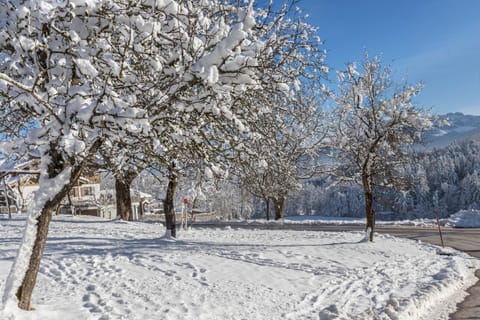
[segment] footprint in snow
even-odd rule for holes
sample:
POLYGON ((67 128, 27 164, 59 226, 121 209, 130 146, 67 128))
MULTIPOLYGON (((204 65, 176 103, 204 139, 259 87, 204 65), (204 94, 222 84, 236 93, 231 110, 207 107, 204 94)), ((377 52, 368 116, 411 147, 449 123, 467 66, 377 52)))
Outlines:
POLYGON ((98 297, 92 294, 85 294, 82 299, 85 303, 82 305, 86 308, 90 310, 88 311, 91 313, 100 313, 102 312, 101 308, 97 305, 98 299, 98 297))

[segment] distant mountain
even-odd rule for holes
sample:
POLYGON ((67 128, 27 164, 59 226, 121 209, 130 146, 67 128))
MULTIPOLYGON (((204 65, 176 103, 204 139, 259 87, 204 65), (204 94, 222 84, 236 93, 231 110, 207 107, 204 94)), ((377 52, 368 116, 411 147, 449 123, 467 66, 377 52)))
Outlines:
POLYGON ((480 116, 469 115, 465 115, 462 113, 457 112, 439 116, 440 120, 447 120, 449 124, 441 127, 437 126, 425 134, 424 139, 425 143, 424 148, 428 149, 437 148, 443 148, 456 141, 458 142, 464 140, 476 138, 480 139, 480 116))

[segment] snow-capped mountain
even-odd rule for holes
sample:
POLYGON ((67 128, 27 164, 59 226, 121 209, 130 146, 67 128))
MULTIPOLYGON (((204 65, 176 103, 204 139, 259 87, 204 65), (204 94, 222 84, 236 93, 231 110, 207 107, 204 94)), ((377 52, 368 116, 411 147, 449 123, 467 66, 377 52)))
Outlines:
POLYGON ((436 126, 426 134, 424 138, 425 142, 425 146, 427 149, 436 148, 443 148, 456 141, 457 142, 473 138, 480 138, 480 116, 471 115, 467 115, 457 112, 439 116, 440 120, 447 120, 449 125, 440 126, 436 126))

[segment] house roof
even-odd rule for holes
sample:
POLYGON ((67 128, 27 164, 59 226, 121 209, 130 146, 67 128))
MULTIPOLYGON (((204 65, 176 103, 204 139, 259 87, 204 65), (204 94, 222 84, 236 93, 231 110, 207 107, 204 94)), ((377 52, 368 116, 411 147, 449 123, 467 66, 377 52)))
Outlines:
POLYGON ((152 198, 154 197, 150 194, 142 192, 138 190, 131 190, 132 193, 136 196, 143 198, 152 198))
POLYGON ((0 179, 8 175, 17 174, 15 175, 22 174, 30 174, 37 175, 41 172, 37 169, 32 169, 32 167, 38 167, 38 159, 32 159, 27 161, 15 162, 11 162, 11 161, 0 164, 0 179))
POLYGON ((37 159, 29 159, 31 160, 13 161, 4 161, 4 162, 0 164, 0 172, 10 171, 21 170, 30 170, 31 167, 38 167, 39 160, 37 159))

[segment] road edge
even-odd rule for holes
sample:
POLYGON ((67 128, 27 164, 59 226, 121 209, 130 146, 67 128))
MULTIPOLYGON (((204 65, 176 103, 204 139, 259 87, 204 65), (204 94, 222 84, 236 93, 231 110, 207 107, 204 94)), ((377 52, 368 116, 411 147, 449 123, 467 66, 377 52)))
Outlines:
POLYGON ((449 315, 449 320, 457 320, 476 319, 480 319, 480 313, 477 312, 480 308, 480 269, 476 269, 475 275, 477 278, 477 282, 473 286, 469 287, 466 291, 468 294, 463 301, 457 303, 456 307, 456 311, 449 315), (477 318, 473 318, 476 316, 477 318))

